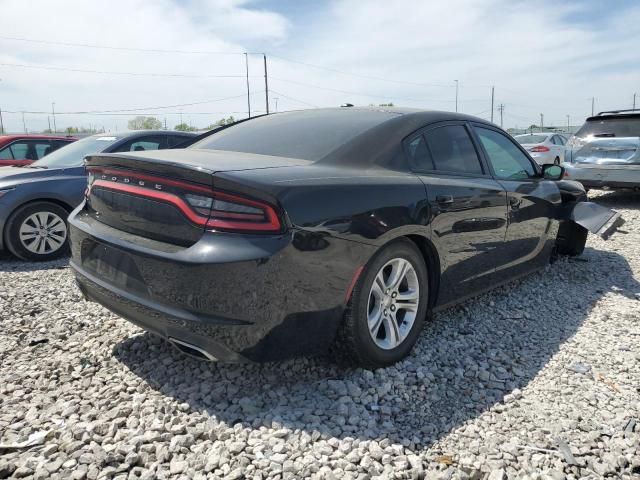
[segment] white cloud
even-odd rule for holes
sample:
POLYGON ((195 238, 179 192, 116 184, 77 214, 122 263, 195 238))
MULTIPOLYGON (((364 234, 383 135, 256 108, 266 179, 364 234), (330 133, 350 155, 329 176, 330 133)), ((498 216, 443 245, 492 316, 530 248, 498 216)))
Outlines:
MULTIPOLYGON (((244 0, 131 1, 119 0, 104 3, 63 0, 56 2, 4 1, 0 35, 122 47, 232 52, 263 51, 273 54, 269 57, 271 98, 278 97, 280 110, 305 107, 291 98, 322 106, 335 105, 348 101, 359 104, 393 102, 400 105, 453 110, 454 106, 454 79, 460 80, 460 110, 489 117, 491 84, 496 86, 496 104, 505 103, 506 126, 534 124, 544 112, 546 123, 564 124, 569 113, 577 124, 590 112, 590 97, 596 96, 596 109, 629 107, 634 89, 640 89, 640 67, 636 45, 640 44, 640 5, 621 5, 609 15, 580 22, 589 7, 579 3, 460 0, 433 2, 367 0, 332 1, 326 8, 310 5, 315 11, 302 20, 269 10, 269 3, 244 0), (275 54, 369 77, 351 76, 279 60, 275 54), (394 78, 398 83, 377 80, 370 77, 394 78)), ((0 66, 0 106, 5 110, 48 110, 53 100, 58 111, 67 111, 168 105, 244 94, 244 78, 178 78, 123 76, 21 69, 0 66)), ((0 39, 0 63, 51 65, 92 70, 200 75, 244 75, 244 55, 182 55, 66 47, 0 39)), ((201 127, 227 114, 246 110, 246 99, 242 98, 183 109, 185 119, 201 127), (219 112, 203 117, 189 112, 219 112)), ((262 59, 255 55, 250 62, 253 110, 264 110, 262 59)), ((127 118, 85 116, 58 118, 58 126, 95 124, 123 128, 127 118)), ((29 128, 45 128, 47 115, 26 115, 29 128)), ((22 128, 20 115, 4 115, 6 125, 15 131, 22 128)), ((180 121, 173 108, 165 112, 170 126, 180 121)))

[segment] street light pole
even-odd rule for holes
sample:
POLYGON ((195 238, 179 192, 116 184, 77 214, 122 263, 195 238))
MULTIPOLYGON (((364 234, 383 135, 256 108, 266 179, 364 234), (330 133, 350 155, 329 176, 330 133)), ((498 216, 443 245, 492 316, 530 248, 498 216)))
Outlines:
POLYGON ((455 80, 456 87, 455 100, 455 111, 458 112, 458 90, 459 84, 458 80, 455 80))
POLYGON ((55 102, 52 102, 52 112, 54 128, 54 133, 57 133, 57 129, 55 115, 55 102))

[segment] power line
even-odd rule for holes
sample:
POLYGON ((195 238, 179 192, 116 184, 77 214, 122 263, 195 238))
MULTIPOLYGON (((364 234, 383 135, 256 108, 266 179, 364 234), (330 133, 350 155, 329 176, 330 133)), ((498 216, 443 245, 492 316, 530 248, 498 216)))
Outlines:
POLYGON ((190 54, 221 55, 243 55, 245 52, 229 52, 198 50, 193 51, 187 50, 165 49, 152 49, 129 47, 121 47, 102 45, 66 42, 62 42, 46 40, 31 39, 19 37, 4 36, 0 36, 0 39, 7 40, 49 45, 71 47, 88 48, 112 50, 125 51, 130 51, 150 53, 190 54))
MULTIPOLYGON (((26 38, 22 37, 0 36, 0 39, 47 45, 83 48, 104 49, 109 50, 169 54, 179 54, 220 55, 264 55, 264 52, 230 52, 199 50, 157 49, 152 49, 132 47, 120 47, 104 45, 69 42, 64 42, 26 38)), ((324 66, 296 60, 277 55, 269 54, 270 57, 286 62, 323 70, 344 75, 366 79, 409 85, 448 88, 452 88, 453 85, 446 83, 435 83, 415 82, 386 78, 370 75, 355 73, 324 66)))
POLYGON ((36 69, 59 71, 64 71, 78 73, 85 73, 98 74, 131 76, 185 78, 244 78, 246 75, 209 75, 187 74, 150 73, 134 72, 104 71, 83 69, 45 65, 33 65, 6 63, 0 63, 0 66, 17 68, 36 69))
MULTIPOLYGON (((192 106, 218 102, 233 99, 244 97, 247 94, 243 94, 227 97, 215 99, 179 104, 157 106, 129 108, 106 110, 69 111, 64 112, 56 111, 56 115, 69 115, 92 114, 100 114, 123 113, 127 112, 132 113, 151 110, 159 110, 171 108, 175 108, 192 106)), ((51 112, 41 111, 26 111, 25 109, 24 113, 31 114, 48 114, 51 112)), ((23 110, 12 111, 4 110, 7 113, 21 113, 23 110)))
POLYGON ((299 99, 289 96, 286 95, 271 88, 271 92, 281 96, 281 97, 286 98, 292 101, 309 106, 316 108, 319 108, 319 106, 299 99))
POLYGON ((287 62, 332 72, 344 75, 366 79, 382 81, 394 83, 418 86, 424 86, 448 88, 452 88, 453 84, 439 83, 429 83, 415 82, 379 77, 375 76, 344 71, 337 69, 320 65, 300 61, 287 58, 277 55, 269 54, 270 57, 278 59, 287 62))
POLYGON ((301 86, 345 94, 378 99, 391 99, 411 101, 422 102, 431 102, 452 103, 456 102, 453 100, 440 100, 430 99, 400 98, 393 95, 372 95, 359 92, 349 91, 320 86, 292 80, 284 79, 283 78, 270 76, 270 79, 301 86))

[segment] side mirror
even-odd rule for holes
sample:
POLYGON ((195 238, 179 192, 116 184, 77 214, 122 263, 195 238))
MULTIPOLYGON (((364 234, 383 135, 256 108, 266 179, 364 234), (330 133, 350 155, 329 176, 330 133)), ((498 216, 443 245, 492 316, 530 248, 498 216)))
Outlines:
POLYGON ((564 176, 565 169, 561 166, 553 164, 546 164, 542 166, 543 178, 550 180, 561 180, 564 176))

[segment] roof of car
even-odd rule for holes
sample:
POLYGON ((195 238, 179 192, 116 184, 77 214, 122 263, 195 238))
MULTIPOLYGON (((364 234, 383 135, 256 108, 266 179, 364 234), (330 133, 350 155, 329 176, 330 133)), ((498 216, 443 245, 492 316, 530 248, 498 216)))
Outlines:
POLYGON ((4 142, 24 139, 33 140, 77 140, 77 138, 72 136, 41 135, 21 134, 14 134, 10 135, 0 135, 0 143, 4 143, 4 142))
POLYGON ((192 137, 198 135, 193 132, 187 132, 168 130, 127 130, 125 131, 100 133, 91 136, 96 138, 103 137, 115 137, 120 139, 125 138, 144 135, 174 135, 188 137, 192 137))

